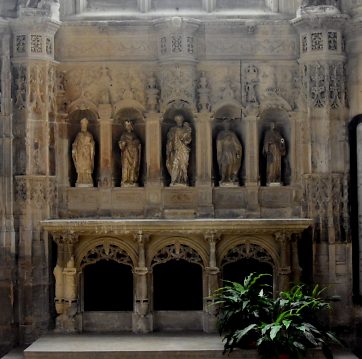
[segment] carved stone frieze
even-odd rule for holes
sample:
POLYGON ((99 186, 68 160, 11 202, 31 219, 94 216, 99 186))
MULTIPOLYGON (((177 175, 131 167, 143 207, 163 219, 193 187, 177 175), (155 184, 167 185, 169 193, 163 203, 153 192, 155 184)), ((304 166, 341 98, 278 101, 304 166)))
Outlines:
POLYGON ((186 65, 177 64, 171 65, 164 66, 160 75, 161 94, 161 98, 162 110, 166 110, 168 104, 174 101, 178 100, 182 100, 187 102, 192 105, 195 104, 195 90, 196 84, 195 71, 193 65, 186 65))
POLYGON ((29 105, 33 112, 39 114, 43 113, 45 107, 46 85, 45 87, 46 79, 45 68, 39 64, 35 64, 30 67, 29 98, 29 105))
POLYGON ((328 106, 332 109, 336 109, 347 105, 346 96, 345 73, 343 62, 337 62, 321 63, 301 64, 301 94, 313 108, 323 108, 328 106))
POLYGON ((63 38, 64 43, 57 50, 57 54, 60 60, 67 60, 85 58, 95 60, 110 60, 131 59, 138 58, 143 60, 146 59, 154 60, 157 56, 157 45, 156 38, 152 37, 152 32, 145 29, 145 33, 134 32, 133 28, 128 31, 119 30, 115 28, 108 33, 107 40, 104 42, 104 33, 98 32, 96 28, 86 30, 86 34, 83 36, 83 29, 76 27, 73 28, 69 27, 66 29, 61 29, 60 33, 64 35, 63 38))
POLYGON ((347 175, 341 174, 324 175, 320 174, 316 175, 304 175, 304 209, 305 215, 315 220, 314 237, 315 241, 333 241, 337 240, 343 242, 350 241, 349 216, 348 181, 347 175))
POLYGON ((14 85, 15 93, 14 100, 15 106, 18 110, 22 110, 25 108, 27 95, 27 69, 26 65, 20 64, 14 66, 14 75, 15 87, 14 85))
POLYGON ((49 205, 51 206, 55 206, 57 194, 55 178, 51 177, 39 176, 15 176, 15 194, 16 202, 18 206, 19 210, 25 210, 25 205, 30 203, 32 207, 39 209, 45 208, 49 205))
POLYGON ((126 66, 121 66, 117 65, 111 66, 90 65, 88 66, 79 66, 65 67, 60 70, 64 79, 57 85, 66 90, 66 96, 71 102, 83 97, 95 104, 110 104, 114 105, 123 100, 129 100, 136 101, 145 107, 146 103, 145 85, 147 68, 142 68, 136 65, 126 66))

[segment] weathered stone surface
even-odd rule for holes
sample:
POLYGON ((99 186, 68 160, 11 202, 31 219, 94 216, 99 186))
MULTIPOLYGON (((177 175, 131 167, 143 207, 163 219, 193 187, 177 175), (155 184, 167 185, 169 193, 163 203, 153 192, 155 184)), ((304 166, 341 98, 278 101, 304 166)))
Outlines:
MULTIPOLYGON (((301 1, 293 0, 152 0, 26 1, 16 4, 3 0, 0 5, 0 154, 0 306, 5 314, 0 317, 0 346, 29 343, 55 325, 57 330, 67 332, 82 330, 81 316, 83 303, 84 267, 99 261, 111 261, 133 268, 135 311, 127 314, 85 314, 85 327, 93 331, 121 328, 143 333, 157 329, 201 329, 212 332, 214 323, 205 302, 201 312, 189 313, 188 318, 170 313, 155 313, 153 309, 153 267, 174 259, 201 266, 204 298, 217 288, 223 275, 224 258, 235 248, 240 259, 260 259, 257 254, 264 253, 273 269, 275 291, 287 288, 288 281, 301 276, 296 248, 302 250, 302 273, 308 280, 328 287, 328 297, 337 299, 332 324, 350 327, 357 317, 352 302, 353 285, 360 292, 362 284, 353 278, 352 242, 358 240, 350 229, 349 195, 357 196, 349 178, 348 119, 362 113, 362 72, 361 1, 306 3, 298 10, 301 1), (273 158, 266 158, 265 142, 272 122, 283 144, 273 158), (82 118, 87 119, 91 156, 76 139, 82 118), (227 121, 231 124, 229 137, 220 153, 220 137, 227 121), (270 165, 278 157, 277 174, 271 177, 270 165), (227 161, 232 168, 230 174, 220 161, 227 161), (182 116, 184 123, 175 125, 174 119, 182 116), (226 158, 231 155, 239 156, 233 163, 226 158), (79 172, 79 158, 86 166, 79 172), (125 151, 124 143, 135 144, 125 151)), ((353 260, 362 261, 360 252, 353 260)))

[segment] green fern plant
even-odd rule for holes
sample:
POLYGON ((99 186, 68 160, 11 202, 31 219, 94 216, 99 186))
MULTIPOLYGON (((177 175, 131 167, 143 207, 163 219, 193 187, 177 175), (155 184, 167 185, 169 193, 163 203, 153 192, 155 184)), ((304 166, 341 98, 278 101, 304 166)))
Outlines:
POLYGON ((217 318, 219 332, 223 336, 224 348, 224 353, 232 351, 236 348, 247 347, 249 343, 254 342, 262 358, 272 358, 277 357, 281 354, 287 354, 292 358, 304 358, 307 350, 311 348, 322 348, 326 358, 334 358, 330 349, 331 344, 342 345, 334 335, 334 334, 324 328, 317 320, 322 312, 330 309, 330 305, 322 297, 323 290, 316 286, 310 292, 305 285, 297 285, 286 291, 281 292, 277 298, 273 298, 270 286, 262 284, 262 278, 269 275, 252 273, 241 283, 225 281, 225 286, 215 291, 212 297, 214 304, 218 305, 217 318))

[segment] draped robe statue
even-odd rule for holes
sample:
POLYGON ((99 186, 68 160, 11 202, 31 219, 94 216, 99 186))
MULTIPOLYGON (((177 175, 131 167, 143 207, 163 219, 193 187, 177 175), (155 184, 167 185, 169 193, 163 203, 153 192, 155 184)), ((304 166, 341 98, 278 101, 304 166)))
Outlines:
POLYGON ((240 169, 242 157, 242 147, 235 133, 227 128, 218 134, 216 141, 217 151, 217 160, 220 174, 221 178, 220 185, 238 185, 238 173, 240 169))
POLYGON ((267 185, 272 185, 281 184, 281 180, 282 168, 281 169, 282 161, 282 157, 286 155, 286 150, 285 141, 278 130, 275 127, 274 123, 272 123, 269 130, 266 132, 263 145, 263 154, 266 158, 266 181, 267 185))
POLYGON ((192 130, 188 122, 184 122, 183 115, 176 115, 175 118, 176 126, 172 127, 167 134, 166 155, 166 166, 171 178, 171 186, 176 185, 187 185, 188 179, 188 175, 187 173, 189 161, 189 156, 190 150, 189 145, 192 140, 192 130))
POLYGON ((88 125, 88 121, 85 117, 80 121, 81 125, 81 131, 77 135, 75 140, 72 145, 72 156, 76 170, 77 174, 77 178, 76 187, 93 187, 93 182, 92 175, 94 168, 95 143, 92 135, 87 129, 88 125))
POLYGON ((122 135, 119 142, 119 146, 121 151, 122 159, 121 157, 122 169, 122 186, 137 186, 137 180, 138 182, 140 164, 141 150, 141 142, 135 134, 133 124, 130 120, 125 120, 125 131, 122 135))

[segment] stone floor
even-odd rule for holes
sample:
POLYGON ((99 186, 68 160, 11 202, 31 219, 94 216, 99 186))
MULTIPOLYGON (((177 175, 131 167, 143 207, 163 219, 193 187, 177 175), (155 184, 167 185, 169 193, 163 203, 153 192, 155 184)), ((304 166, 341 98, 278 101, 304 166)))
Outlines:
MULTIPOLYGON (((114 359, 171 359, 175 358, 180 359, 186 358, 209 359, 229 358, 246 359, 256 359, 257 355, 255 351, 236 351, 230 356, 222 356, 222 343, 219 336, 199 333, 177 334, 155 334, 145 335, 98 335, 94 334, 70 335, 48 335, 41 338, 28 347, 23 353, 23 349, 16 349, 2 359, 84 359, 97 359, 101 358, 114 359)), ((336 352, 334 356, 337 359, 356 359, 357 357, 350 353, 346 352, 336 352)), ((323 357, 314 352, 310 357, 315 359, 323 357)))

